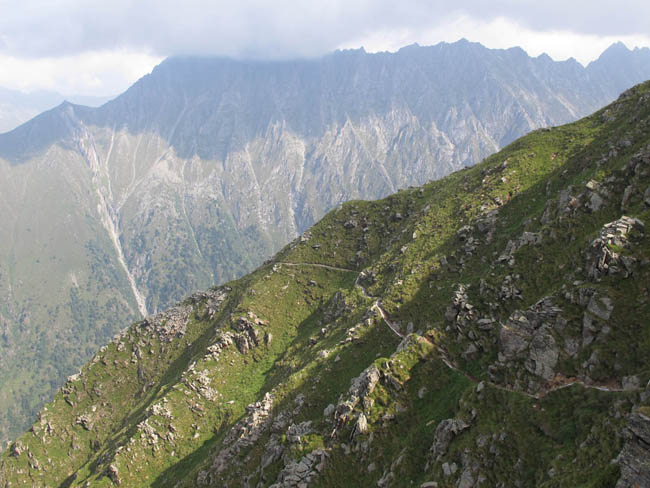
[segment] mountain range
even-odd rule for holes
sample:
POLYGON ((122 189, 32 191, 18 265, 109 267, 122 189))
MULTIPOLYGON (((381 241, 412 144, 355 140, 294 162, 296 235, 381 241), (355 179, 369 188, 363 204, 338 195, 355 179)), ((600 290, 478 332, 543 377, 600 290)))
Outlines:
POLYGON ((614 45, 586 68, 575 61, 556 62, 547 56, 531 58, 522 49, 492 50, 465 40, 431 47, 409 46, 395 53, 370 54, 360 50, 337 52, 319 59, 270 62, 207 58, 170 58, 120 96, 96 109, 65 103, 0 136, 0 413, 0 438, 5 440, 21 431, 57 387, 112 336, 130 322, 165 309, 190 293, 246 274, 336 206, 348 200, 380 198, 411 185, 419 185, 475 163, 533 129, 572 121, 604 105, 633 84, 650 77, 650 50, 614 45))
POLYGON ((27 431, 0 458, 0 486, 311 487, 579 487, 638 487, 650 485, 650 322, 650 81, 624 92, 614 103, 575 123, 534 131, 478 164, 418 188, 405 189, 378 201, 351 201, 335 209, 250 275, 191 295, 171 309, 134 323, 97 352, 78 374, 72 375, 27 431))
POLYGON ((27 93, 0 87, 0 133, 8 132, 31 119, 44 111, 51 109, 59 105, 66 100, 75 103, 88 106, 97 107, 115 97, 109 97, 74 95, 70 95, 66 96, 56 92, 46 91, 37 91, 27 93))

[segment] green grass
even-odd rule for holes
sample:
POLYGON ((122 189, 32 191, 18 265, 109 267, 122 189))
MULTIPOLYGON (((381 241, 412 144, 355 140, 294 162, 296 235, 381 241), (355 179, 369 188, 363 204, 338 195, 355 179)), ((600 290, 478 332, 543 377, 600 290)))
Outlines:
POLYGON ((650 92, 648 83, 608 109, 617 121, 603 122, 602 111, 571 125, 531 133, 478 165, 417 189, 409 189, 375 202, 350 202, 331 212, 310 230, 310 240, 293 242, 255 272, 230 284, 229 296, 212 319, 206 318, 206 302, 194 303, 186 335, 166 342, 134 324, 118 343, 112 343, 42 412, 42 420, 19 440, 28 451, 14 458, 4 454, 0 462, 0 481, 41 485, 112 486, 105 469, 116 465, 124 486, 195 486, 200 472, 210 471, 234 426, 248 418, 247 406, 273 393, 272 419, 255 442, 244 444, 213 481, 220 486, 241 486, 246 475, 252 485, 271 486, 285 465, 282 459, 274 460, 260 477, 259 466, 269 442, 281 442, 294 461, 318 448, 328 451, 327 469, 316 478, 315 486, 372 486, 392 471, 394 486, 416 486, 432 479, 453 487, 464 469, 473 464, 489 486, 517 481, 523 486, 612 486, 619 473, 610 462, 621 449, 625 416, 635 408, 636 393, 604 392, 575 385, 535 399, 522 391, 540 389, 544 381, 527 370, 525 355, 504 366, 498 364, 499 328, 516 311, 525 311, 547 296, 562 312, 549 333, 558 347, 557 373, 618 386, 623 376, 637 375, 643 385, 650 377, 646 351, 650 349, 649 301, 648 296, 650 245, 648 233, 635 233, 620 251, 636 261, 633 276, 616 275, 590 282, 585 271, 589 246, 604 224, 622 216, 621 195, 629 183, 637 188, 624 212, 650 222, 650 212, 639 197, 650 184, 650 171, 636 170, 630 160, 650 143, 650 107, 638 99, 650 92), (382 375, 370 397, 356 403, 347 423, 337 428, 323 410, 347 399, 351 381, 374 363, 382 375), (585 307, 577 298, 586 291, 610 298, 614 307, 608 330, 589 344, 582 344, 585 307), (224 349, 216 362, 206 351, 226 332, 235 333, 239 318, 251 312, 266 323, 256 327, 263 339, 243 355, 234 344, 224 349), (433 463, 428 454, 439 422, 447 418, 461 418, 472 426, 453 439, 441 462, 433 463), (409 337, 404 343, 390 330, 355 283, 361 270, 367 276, 362 284, 409 337), (444 318, 460 283, 465 287, 471 308, 463 325, 444 318), (540 233, 541 243, 517 248, 512 265, 498 260, 510 241, 517 242, 525 231, 540 233), (586 210, 588 180, 595 178, 608 193, 604 206, 596 212, 586 210), (288 445, 285 434, 290 425, 308 421, 313 428, 298 445, 288 445), (350 440, 355 419, 362 413, 368 418, 369 432, 350 440), (211 401, 195 392, 204 373, 217 394, 211 401), (503 298, 500 291, 507 276, 522 298, 503 298), (93 415, 94 429, 88 432, 75 421, 83 413, 93 415), (448 479, 442 473, 442 462, 456 463, 460 471, 448 479), (172 418, 147 413, 155 403, 169 408, 172 418), (487 383, 480 394, 475 390, 479 379, 509 385, 509 392, 487 383), (49 460, 47 472, 28 467, 32 459, 49 460), (144 420, 159 435, 153 443, 143 431, 144 420), (492 210, 497 210, 493 228, 480 229, 492 210), (450 370, 442 360, 439 349, 462 371, 450 370), (624 138, 632 145, 619 145, 617 155, 602 159, 624 138), (574 340, 580 347, 574 356, 564 348, 574 340), (480 318, 494 319, 490 327, 480 327, 480 318), (465 251, 470 237, 477 243, 471 253, 465 251), (143 358, 132 361, 138 347, 143 358), (49 421, 56 434, 47 434, 49 421), (595 353, 598 363, 588 366, 595 353), (468 224, 469 232, 456 233, 468 224))

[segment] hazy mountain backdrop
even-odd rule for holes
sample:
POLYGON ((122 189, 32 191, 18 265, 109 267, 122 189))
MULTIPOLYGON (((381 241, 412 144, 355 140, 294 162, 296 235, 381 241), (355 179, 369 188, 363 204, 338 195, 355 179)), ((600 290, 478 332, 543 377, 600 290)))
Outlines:
POLYGON ((75 95, 66 96, 59 93, 47 91, 39 91, 27 93, 0 87, 0 133, 8 132, 46 110, 52 109, 66 100, 71 102, 89 106, 97 107, 115 97, 102 97, 75 95))

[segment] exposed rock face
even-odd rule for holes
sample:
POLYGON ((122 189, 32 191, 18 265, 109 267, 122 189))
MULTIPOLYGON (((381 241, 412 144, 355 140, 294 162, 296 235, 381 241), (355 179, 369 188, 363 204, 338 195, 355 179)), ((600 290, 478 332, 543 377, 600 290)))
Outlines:
POLYGON ((650 486, 650 418, 642 413, 634 413, 629 416, 628 425, 624 432, 626 440, 624 447, 616 460, 621 469, 621 476, 616 485, 616 488, 632 488, 650 486))
POLYGON ((284 466, 278 477, 276 482, 272 484, 270 488, 302 488, 307 486, 326 466, 328 454, 325 450, 317 449, 303 457, 298 461, 293 460, 284 466))
POLYGON ((335 434, 338 428, 344 424, 350 419, 355 407, 366 397, 372 393, 381 376, 380 372, 377 367, 373 364, 365 370, 357 377, 352 380, 346 399, 340 401, 337 405, 334 411, 334 429, 333 434, 335 434))
POLYGON ((513 266, 515 262, 513 254, 522 247, 528 245, 536 245, 542 242, 542 237, 540 233, 524 232, 518 240, 510 240, 507 245, 503 253, 499 256, 498 261, 502 263, 508 263, 508 265, 513 266))
POLYGON ((605 225, 600 232, 600 236, 592 242, 588 251, 586 264, 587 274, 590 279, 597 280, 606 275, 611 275, 619 273, 630 274, 635 260, 622 255, 616 248, 626 248, 628 241, 628 234, 634 229, 640 232, 644 231, 644 224, 640 219, 623 216, 621 218, 605 225))
POLYGON ((612 301, 609 297, 600 295, 594 291, 590 298, 583 316, 583 347, 592 343, 599 333, 604 332, 606 334, 609 328, 606 324, 610 317, 613 311, 613 306, 612 301))
POLYGON ((496 365, 497 369, 506 368, 516 372, 515 386, 534 391, 539 383, 550 380, 554 375, 559 355, 559 349, 553 334, 554 328, 562 328, 566 322, 560 315, 561 309, 555 306, 549 298, 544 298, 527 310, 513 312, 506 323, 502 324, 499 330, 498 342, 499 348, 499 357, 496 365), (513 360, 523 365, 526 371, 537 378, 530 383, 520 383, 519 379, 523 379, 521 368, 512 364, 513 360))
POLYGON ((262 401, 250 405, 246 407, 247 416, 233 427, 223 442, 224 447, 219 452, 212 463, 210 471, 201 471, 197 476, 197 485, 202 486, 214 483, 215 477, 233 463, 233 459, 244 447, 249 446, 256 442, 262 434, 268 427, 272 419, 270 415, 273 404, 273 396, 268 392, 262 401))
POLYGON ((450 444, 453 439, 464 430, 468 429, 471 426, 461 419, 444 419, 438 426, 434 434, 434 440, 430 450, 430 455, 433 462, 439 461, 441 457, 445 455, 450 444))

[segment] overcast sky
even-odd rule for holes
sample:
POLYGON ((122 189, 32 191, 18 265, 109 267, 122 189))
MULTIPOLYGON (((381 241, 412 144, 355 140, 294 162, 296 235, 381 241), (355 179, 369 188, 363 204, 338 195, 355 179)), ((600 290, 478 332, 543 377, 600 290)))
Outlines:
POLYGON ((55 90, 67 94, 106 95, 119 93, 167 56, 179 54, 220 55, 244 58, 275 59, 318 56, 339 48, 365 47, 367 51, 393 51, 414 41, 424 46, 466 38, 493 48, 520 46, 533 56, 546 52, 557 61, 574 57, 584 64, 594 59, 609 45, 621 39, 629 47, 650 46, 650 0, 475 0, 471 1, 413 0, 211 0, 101 0, 0 0, 0 86, 27 91, 41 89, 55 90))

